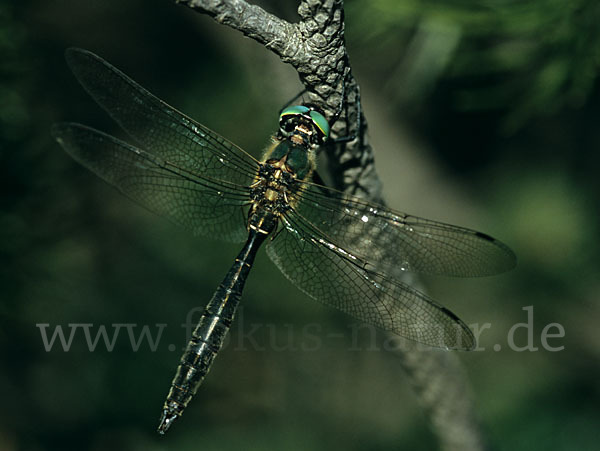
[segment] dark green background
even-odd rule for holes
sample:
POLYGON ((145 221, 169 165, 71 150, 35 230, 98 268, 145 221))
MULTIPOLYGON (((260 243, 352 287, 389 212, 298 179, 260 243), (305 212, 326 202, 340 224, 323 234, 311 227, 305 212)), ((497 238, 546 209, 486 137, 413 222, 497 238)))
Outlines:
MULTIPOLYGON (((162 98, 258 156, 275 126, 277 110, 300 88, 295 72, 255 42, 169 1, 28 1, 0 4, 0 362, 0 450, 316 449, 434 449, 435 439, 394 353, 374 349, 368 333, 353 338, 354 321, 305 298, 262 253, 250 278, 231 339, 189 409, 165 439, 153 432, 185 338, 181 325, 192 308, 205 305, 240 246, 194 237, 131 203, 91 173, 74 163, 49 136, 51 123, 73 119, 115 134, 121 133, 80 87, 64 63, 63 50, 74 45, 98 53, 162 98), (155 353, 145 344, 135 353, 123 329, 111 353, 101 344, 90 353, 79 329, 68 353, 58 346, 46 353, 37 324, 92 324, 94 328, 125 323, 143 325, 167 324, 155 353)), ((600 116, 600 4, 593 0, 461 1, 347 1, 346 36, 353 68, 360 84, 371 137, 388 204, 400 210, 485 231, 510 244, 520 258, 516 271, 493 278, 471 280, 427 279, 428 292, 458 313, 468 324, 492 324, 481 336, 482 351, 462 354, 484 428, 494 450, 593 450, 599 441, 600 282, 599 278, 600 116), (533 306, 534 352, 510 350, 506 340, 512 326, 527 319, 525 306, 533 306), (550 340, 551 346, 565 346, 559 353, 542 349, 540 333, 550 322, 563 324, 567 336, 550 340)), ((262 2, 269 11, 295 21, 295 1, 262 2)), ((515 334, 517 345, 527 344, 523 328, 515 334)))

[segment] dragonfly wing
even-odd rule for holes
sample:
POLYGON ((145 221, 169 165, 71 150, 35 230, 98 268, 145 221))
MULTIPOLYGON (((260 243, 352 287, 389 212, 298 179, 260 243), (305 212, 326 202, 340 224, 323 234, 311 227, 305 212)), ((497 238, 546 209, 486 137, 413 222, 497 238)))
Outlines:
POLYGON ((241 185, 250 185, 256 174, 258 162, 239 147, 165 103, 117 69, 96 55, 86 50, 71 48, 66 51, 67 62, 78 80, 99 105, 104 108, 115 121, 149 152, 189 171, 241 185))
POLYGON ((475 342, 472 332, 456 315, 423 294, 403 283, 365 269, 365 262, 315 234, 311 224, 297 212, 289 211, 281 219, 285 228, 267 246, 267 253, 284 274, 306 294, 322 303, 336 308, 362 321, 397 334, 405 338, 431 346, 452 349, 472 349, 475 342))
POLYGON ((52 131, 59 144, 77 161, 120 190, 126 195, 150 210, 163 216, 197 234, 216 236, 233 241, 243 241, 247 235, 244 206, 249 200, 248 188, 198 175, 163 158, 148 153, 106 134, 79 124, 65 123, 55 125, 52 131))
POLYGON ((371 268, 389 274, 399 270, 430 274, 456 276, 483 276, 504 272, 514 267, 516 263, 515 255, 505 244, 485 234, 472 230, 401 213, 387 208, 359 200, 343 193, 320 185, 306 184, 293 208, 317 228, 319 234, 326 236, 343 248, 374 264, 371 268))

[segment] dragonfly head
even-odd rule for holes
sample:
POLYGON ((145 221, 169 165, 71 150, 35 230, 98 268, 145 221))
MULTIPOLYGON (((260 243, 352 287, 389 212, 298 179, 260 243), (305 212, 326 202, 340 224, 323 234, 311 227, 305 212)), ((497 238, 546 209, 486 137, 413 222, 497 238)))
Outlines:
POLYGON ((290 106, 282 110, 279 121, 279 135, 284 138, 289 138, 294 135, 298 135, 309 145, 315 147, 320 145, 327 141, 330 131, 330 126, 323 113, 319 111, 316 107, 309 105, 297 105, 290 106))

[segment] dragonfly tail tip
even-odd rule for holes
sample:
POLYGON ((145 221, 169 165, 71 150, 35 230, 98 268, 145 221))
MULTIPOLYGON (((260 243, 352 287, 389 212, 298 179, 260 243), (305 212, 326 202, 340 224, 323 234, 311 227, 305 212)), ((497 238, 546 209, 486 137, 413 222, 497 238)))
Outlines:
POLYGON ((173 412, 168 409, 164 409, 160 419, 160 422, 157 430, 159 434, 163 435, 167 432, 171 425, 179 416, 178 414, 173 412))

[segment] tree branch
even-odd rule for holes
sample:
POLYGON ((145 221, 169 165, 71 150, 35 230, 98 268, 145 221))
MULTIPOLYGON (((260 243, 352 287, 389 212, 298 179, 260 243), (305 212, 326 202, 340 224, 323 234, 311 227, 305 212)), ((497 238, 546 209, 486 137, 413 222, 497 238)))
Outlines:
POLYGON ((287 62, 294 58, 294 49, 298 48, 301 39, 298 26, 285 21, 255 5, 251 5, 242 0, 176 0, 176 3, 181 3, 198 12, 206 14, 212 17, 218 22, 240 31, 245 35, 255 40, 271 50, 287 62))
MULTIPOLYGON (((343 0, 301 0, 298 10, 300 23, 292 24, 242 0, 178 0, 183 4, 239 31, 262 44, 296 69, 311 101, 331 117, 343 106, 340 118, 332 127, 332 136, 356 135, 355 141, 333 146, 327 152, 332 180, 335 188, 382 204, 381 183, 375 171, 373 153, 368 140, 366 119, 358 107, 359 98, 357 84, 352 74, 344 39, 344 21, 343 0), (361 114, 360 129, 356 130, 357 114, 361 114)), ((469 387, 456 355, 448 352, 421 352, 411 349, 397 350, 402 363, 429 417, 442 449, 446 451, 477 451, 484 447, 469 395, 469 387)))

